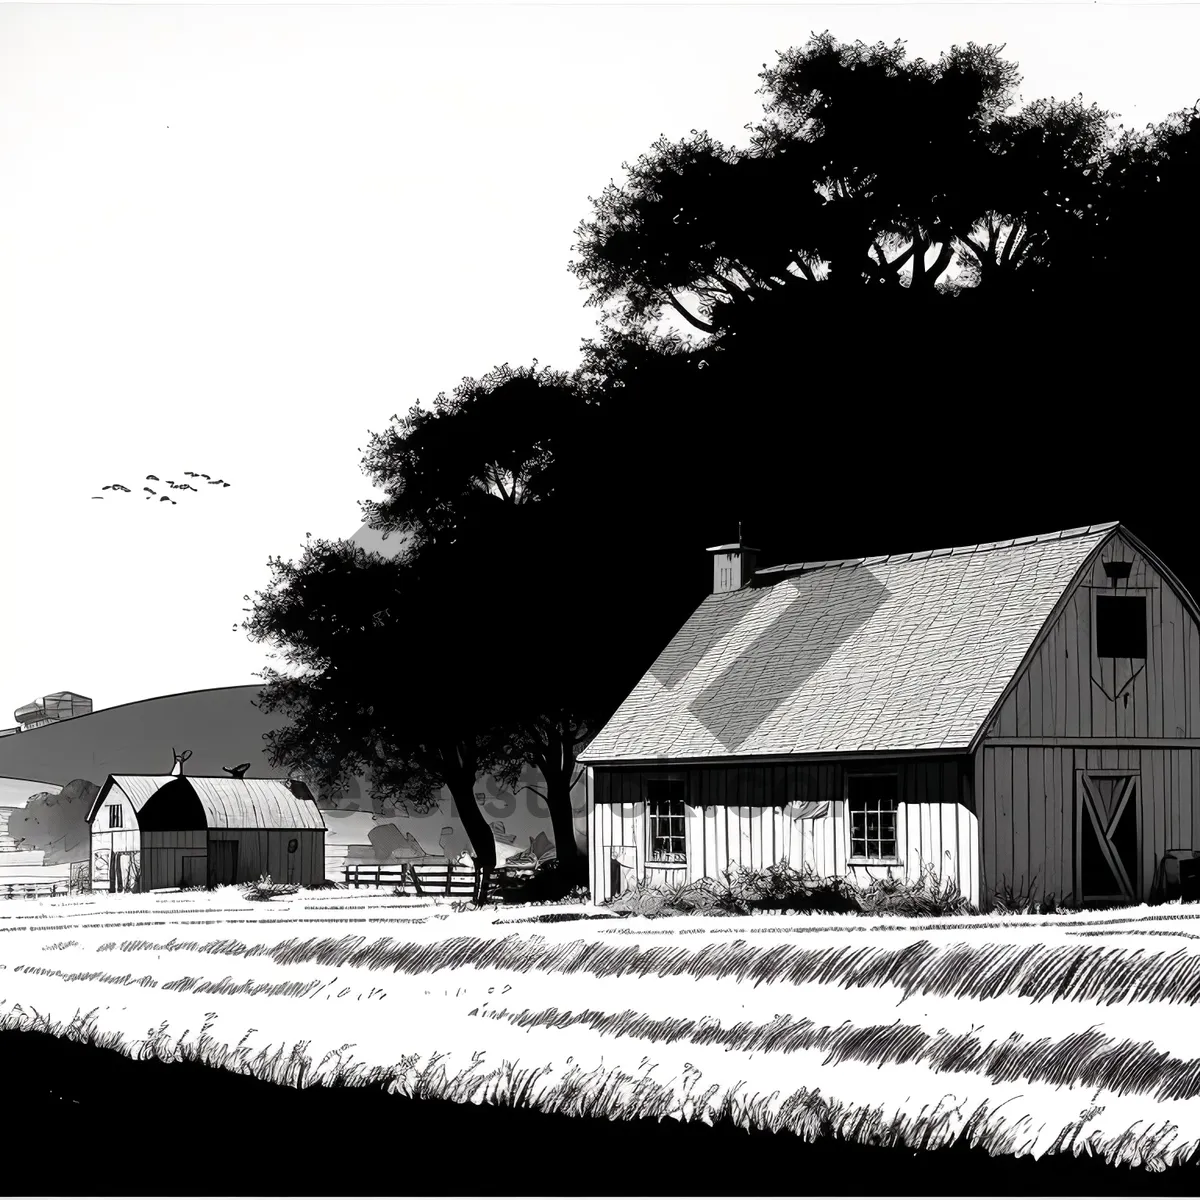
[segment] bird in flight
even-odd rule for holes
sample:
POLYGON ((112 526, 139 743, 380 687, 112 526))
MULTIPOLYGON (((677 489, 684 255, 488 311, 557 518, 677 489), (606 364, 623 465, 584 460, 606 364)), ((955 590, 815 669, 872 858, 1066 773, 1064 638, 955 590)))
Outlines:
MULTIPOLYGON (((178 482, 168 479, 163 481, 155 474, 147 474, 146 480, 156 482, 166 482, 171 489, 185 491, 198 492, 198 488, 193 484, 185 482, 178 482)), ((213 480, 210 476, 188 470, 184 475, 191 478, 203 478, 209 482, 219 486, 228 487, 231 485, 222 479, 213 480)), ((111 491, 116 492, 129 493, 132 489, 120 483, 104 484, 101 489, 101 493, 111 491)), ((156 490, 148 486, 143 486, 144 498, 148 499, 159 494, 156 490)), ((169 500, 173 505, 176 501, 166 496, 160 496, 160 500, 169 500)), ((96 499, 105 499, 104 494, 92 496, 96 499)))

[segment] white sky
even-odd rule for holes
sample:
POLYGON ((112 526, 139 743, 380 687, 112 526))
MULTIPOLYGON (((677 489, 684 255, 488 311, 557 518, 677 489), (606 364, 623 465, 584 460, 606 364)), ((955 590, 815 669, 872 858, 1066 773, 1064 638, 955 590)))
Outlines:
POLYGON ((911 53, 933 56, 957 41, 1003 42, 1024 73, 1023 96, 1084 94, 1140 126, 1200 97, 1200 8, 1185 4, 898 4, 681 4, 337 6, 0 5, 0 727, 14 708, 52 690, 78 690, 105 707, 163 693, 251 682, 264 654, 233 629, 247 594, 266 583, 268 555, 295 556, 305 536, 350 536, 368 491, 357 448, 394 413, 504 361, 573 367, 595 320, 566 265, 587 201, 661 132, 677 138, 698 127, 735 144, 760 112, 757 73, 779 51, 826 27, 843 40, 907 39, 911 53), (184 494, 176 506, 141 498, 147 473, 182 481, 187 469, 226 478, 234 486, 184 494), (113 481, 133 488, 127 496, 99 490, 113 481))

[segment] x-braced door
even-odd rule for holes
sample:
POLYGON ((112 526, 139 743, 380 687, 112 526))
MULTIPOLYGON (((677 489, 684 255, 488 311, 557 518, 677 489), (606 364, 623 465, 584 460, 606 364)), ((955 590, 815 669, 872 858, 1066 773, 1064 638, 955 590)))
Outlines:
POLYGON ((1076 881, 1083 905, 1136 904, 1142 895, 1140 777, 1137 771, 1078 770, 1076 792, 1077 812, 1076 881))

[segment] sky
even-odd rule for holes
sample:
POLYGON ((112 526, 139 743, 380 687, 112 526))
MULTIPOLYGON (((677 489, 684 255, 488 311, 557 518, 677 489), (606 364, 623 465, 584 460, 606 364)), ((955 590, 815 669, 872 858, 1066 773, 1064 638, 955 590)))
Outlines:
POLYGON ((734 145, 760 113, 758 72, 782 50, 825 28, 842 40, 907 40, 910 54, 933 57, 956 42, 1002 43, 1023 72, 1022 97, 1084 95, 1140 127, 1200 98, 1200 7, 1188 4, 436 4, 387 6, 0 4, 0 727, 13 709, 51 691, 76 690, 105 707, 178 691, 251 683, 268 660, 239 628, 248 595, 268 584, 270 557, 296 558, 306 538, 352 536, 372 488, 361 472, 361 448, 391 417, 503 362, 573 368, 597 318, 568 269, 576 227, 601 189, 662 132, 675 139, 701 128, 734 145), (165 479, 199 485, 196 492, 165 488, 165 479))

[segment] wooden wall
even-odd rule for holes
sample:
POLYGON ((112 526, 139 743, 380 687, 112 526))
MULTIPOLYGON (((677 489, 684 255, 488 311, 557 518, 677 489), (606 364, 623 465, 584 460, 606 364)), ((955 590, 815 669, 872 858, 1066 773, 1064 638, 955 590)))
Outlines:
MULTIPOLYGON (((146 890, 181 886, 183 879, 183 858, 197 856, 206 861, 207 832, 203 829, 187 831, 146 831, 142 836, 142 853, 143 885, 146 890)), ((203 883, 206 878, 206 868, 201 866, 198 882, 203 883)))
POLYGON ((1045 640, 988 727, 988 738, 1044 737, 1200 738, 1200 630, 1169 582, 1124 539, 1115 536, 1103 546, 1089 577, 1075 590, 1045 640), (1100 658, 1095 654, 1093 602, 1096 593, 1147 596, 1150 620, 1147 660, 1100 658), (1114 589, 1102 564, 1115 559, 1133 563, 1129 576, 1114 589))
POLYGON ((1157 863, 1166 849, 1200 847, 1200 628, 1170 581, 1126 539, 1116 535, 1103 545, 1091 571, 1069 596, 1039 649, 1017 678, 988 727, 975 759, 975 790, 979 800, 984 904, 1005 882, 1019 891, 1030 886, 1038 897, 1052 892, 1061 903, 1079 903, 1075 873, 1077 826, 1076 774, 1077 770, 1140 770, 1142 900, 1148 898, 1157 863), (1094 603, 1097 594, 1146 595, 1149 621, 1146 659, 1103 659, 1096 653, 1094 603), (1128 578, 1114 587, 1102 565, 1112 560, 1132 563, 1128 578))
POLYGON ((1140 900, 1148 900, 1157 867, 1167 849, 1200 848, 1200 806, 1194 801, 1200 784, 1200 748, 1120 748, 995 746, 984 743, 976 759, 976 792, 984 798, 980 806, 982 872, 985 903, 1005 881, 1019 891, 1031 887, 1038 899, 1052 892, 1061 904, 1079 903, 1075 873, 1078 830, 1076 772, 1080 770, 1127 770, 1139 774, 1138 802, 1141 807, 1140 900))
POLYGON ((237 873, 236 882, 240 883, 256 881, 261 874, 269 874, 273 882, 284 883, 292 882, 305 886, 322 884, 326 876, 325 863, 324 830, 264 830, 256 829, 222 830, 210 829, 207 841, 232 840, 238 843, 237 873), (286 847, 290 838, 296 838, 299 844, 296 853, 287 855, 286 847), (289 866, 295 869, 289 876, 289 866))
POLYGON ((795 868, 808 867, 820 876, 848 876, 860 883, 889 872, 915 880, 923 866, 939 876, 956 879, 965 895, 978 902, 978 830, 973 801, 974 782, 965 759, 908 759, 896 761, 862 760, 644 770, 596 768, 589 770, 589 840, 592 895, 597 901, 613 894, 613 857, 625 863, 617 876, 658 884, 720 877, 723 870, 739 865, 756 870, 785 860, 795 868), (897 837, 901 862, 892 868, 858 865, 848 862, 850 823, 845 798, 846 774, 857 771, 876 772, 896 771, 898 779, 897 837), (666 777, 685 779, 687 863, 683 867, 646 865, 645 780, 666 777), (827 815, 796 820, 787 807, 815 801, 830 803, 827 815))
POLYGON ((107 824, 107 813, 103 808, 90 829, 90 879, 92 889, 100 891, 108 891, 111 879, 111 855, 115 853, 139 853, 139 836, 135 828, 114 830, 99 827, 107 824))

